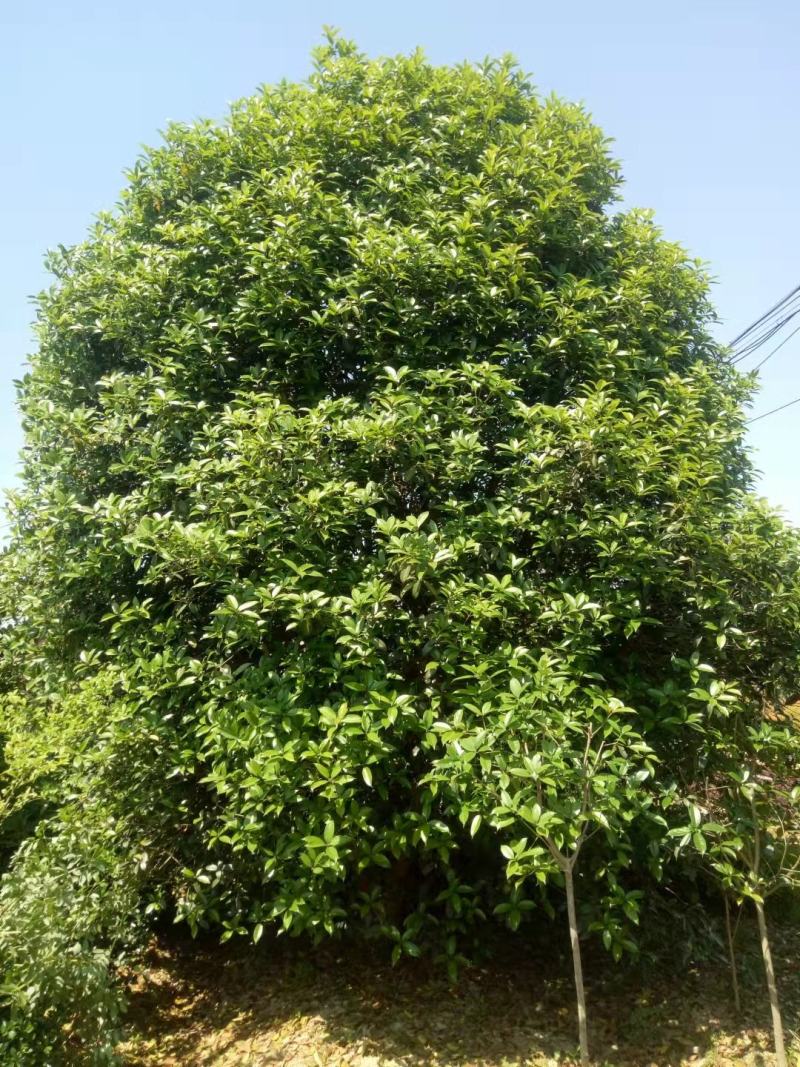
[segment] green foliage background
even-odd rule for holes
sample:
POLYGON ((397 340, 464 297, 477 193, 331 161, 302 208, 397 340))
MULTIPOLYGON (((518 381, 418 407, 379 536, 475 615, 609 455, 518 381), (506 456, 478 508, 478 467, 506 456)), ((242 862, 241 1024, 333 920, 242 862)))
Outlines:
POLYGON ((752 496, 742 408, 754 383, 733 371, 709 334, 708 278, 640 212, 613 213, 620 177, 606 140, 580 107, 539 97, 511 60, 441 69, 418 55, 372 62, 335 37, 317 52, 309 84, 279 84, 235 106, 226 125, 175 126, 133 169, 117 211, 100 217, 84 244, 50 254, 55 284, 39 301, 39 349, 19 392, 26 430, 23 488, 12 495, 13 537, 1 563, 7 881, 0 897, 0 946, 7 956, 7 1047, 47 1041, 64 1055, 109 1058, 118 1011, 106 969, 124 959, 145 911, 259 939, 266 925, 322 936, 355 927, 388 937, 397 955, 432 950, 456 967, 476 926, 494 913, 515 927, 534 906, 553 907, 561 875, 548 849, 587 840, 580 893, 586 917, 616 955, 631 947, 642 885, 682 877, 693 856, 674 857, 670 831, 720 750, 798 689, 798 536, 752 496), (100 1005, 65 1054, 61 1024, 82 1011, 64 990, 81 988, 100 1005), (23 952, 26 922, 49 934, 23 952))

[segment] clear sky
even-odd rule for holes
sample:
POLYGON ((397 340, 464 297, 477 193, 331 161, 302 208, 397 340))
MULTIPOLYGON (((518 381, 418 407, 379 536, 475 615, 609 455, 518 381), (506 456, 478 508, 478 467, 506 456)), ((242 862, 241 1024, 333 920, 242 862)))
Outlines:
MULTIPOLYGON (((21 442, 12 384, 32 347, 30 296, 48 283, 41 261, 46 248, 79 241, 95 212, 113 206, 141 144, 155 144, 166 121, 224 116, 228 103, 268 81, 305 78, 323 24, 334 24, 371 54, 397 53, 421 45, 433 61, 445 63, 513 52, 541 90, 583 101, 615 143, 624 168, 626 203, 654 208, 664 232, 711 265, 722 340, 730 339, 800 281, 800 4, 795 0, 677 0, 651 4, 636 0, 546 0, 402 0, 296 0, 291 4, 260 0, 102 0, 41 0, 29 5, 0 0, 0 107, 2 111, 0 177, 0 486, 12 486, 21 442)), ((764 493, 800 525, 800 409, 799 405, 754 424, 751 435, 764 493)), ((766 364, 754 415, 800 395, 800 333, 766 364)))

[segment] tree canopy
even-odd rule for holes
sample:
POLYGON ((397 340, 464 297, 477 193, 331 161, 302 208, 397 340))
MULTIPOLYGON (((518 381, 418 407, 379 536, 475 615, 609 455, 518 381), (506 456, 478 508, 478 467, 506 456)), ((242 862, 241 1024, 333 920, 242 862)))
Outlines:
MULTIPOLYGON (((781 706, 800 686, 800 550, 797 534, 753 496, 742 409, 755 383, 735 371, 711 336, 707 275, 641 211, 614 211, 621 179, 607 140, 581 107, 539 95, 511 60, 435 68, 421 54, 373 61, 331 36, 306 83, 271 86, 234 106, 226 122, 175 126, 133 167, 116 211, 99 216, 84 244, 50 253, 54 284, 39 300, 38 348, 19 390, 26 437, 22 486, 11 495, 12 537, 1 564, 7 874, 0 900, 0 944, 11 963, 7 1041, 22 1041, 23 1018, 57 1001, 53 991, 118 961, 146 913, 169 912, 197 927, 260 938, 265 927, 323 936, 354 927, 387 937, 396 956, 434 951, 454 970, 469 952, 469 931, 493 916, 516 927, 534 907, 554 908, 567 875, 586 919, 616 956, 633 947, 643 885, 676 878, 705 852, 701 782, 726 769, 769 705, 785 752, 797 737, 781 706), (26 924, 49 939, 38 954, 23 949, 26 924), (670 833, 698 811, 680 850, 670 833)), ((117 1003, 99 979, 97 1019, 113 1027, 117 1003)))

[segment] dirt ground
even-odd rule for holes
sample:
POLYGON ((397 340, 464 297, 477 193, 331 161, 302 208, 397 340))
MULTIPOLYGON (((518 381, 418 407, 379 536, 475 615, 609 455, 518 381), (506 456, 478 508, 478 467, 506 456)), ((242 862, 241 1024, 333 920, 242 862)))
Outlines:
MULTIPOLYGON (((575 1064, 574 1010, 568 958, 537 960, 535 945, 502 947, 488 964, 467 969, 453 987, 434 965, 414 961, 391 968, 382 945, 370 952, 362 946, 333 945, 315 949, 290 940, 233 948, 162 939, 150 948, 147 971, 132 984, 128 1020, 129 1036, 121 1050, 129 1067, 239 1067, 329 1065, 333 1067, 539 1067, 575 1064)), ((596 1064, 606 1067, 686 1067, 772 1064, 769 1011, 752 928, 743 923, 741 956, 742 1014, 734 1018, 727 967, 718 961, 682 968, 643 963, 624 969, 613 967, 602 952, 589 950, 587 959, 590 1032, 596 1064)), ((800 1042, 794 1033, 800 1023, 800 931, 796 925, 776 927, 773 937, 792 1064, 800 1066, 800 1042)))

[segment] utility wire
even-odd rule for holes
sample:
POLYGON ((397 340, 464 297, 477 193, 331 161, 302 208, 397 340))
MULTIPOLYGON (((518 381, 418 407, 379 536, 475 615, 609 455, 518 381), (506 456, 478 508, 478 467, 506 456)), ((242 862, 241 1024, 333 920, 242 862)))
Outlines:
POLYGON ((773 409, 751 419, 747 420, 748 424, 751 424, 776 413, 800 403, 800 396, 790 401, 773 409))
MULTIPOLYGON (((731 351, 731 364, 736 364, 757 351, 770 340, 791 321, 800 314, 800 285, 797 285, 780 300, 732 340, 728 346, 731 351)), ((776 345, 751 370, 757 371, 795 336, 800 332, 799 324, 781 341, 776 345)), ((800 396, 748 420, 749 425, 800 403, 800 396)))
POLYGON ((753 323, 738 335, 730 342, 729 347, 733 348, 748 334, 765 319, 776 311, 791 298, 800 291, 800 285, 798 285, 753 323))
POLYGON ((730 342, 728 347, 733 351, 735 362, 742 358, 752 350, 757 345, 762 343, 766 340, 800 310, 800 284, 794 288, 730 342))
POLYGON ((740 354, 744 352, 761 337, 768 333, 782 321, 782 316, 789 314, 794 310, 793 306, 797 299, 796 295, 784 301, 773 312, 758 319, 730 346, 735 353, 740 354))
POLYGON ((733 360, 733 364, 737 364, 749 356, 754 354, 784 328, 795 316, 792 315, 779 323, 752 342, 747 349, 736 354, 733 360))
POLYGON ((800 331, 800 326, 797 326, 791 333, 765 356, 752 370, 758 370, 778 351, 793 337, 800 331))
POLYGON ((749 337, 746 344, 734 350, 732 360, 733 364, 739 363, 748 356, 754 353, 769 341, 800 313, 800 301, 797 306, 792 308, 781 318, 763 324, 759 332, 749 337))

